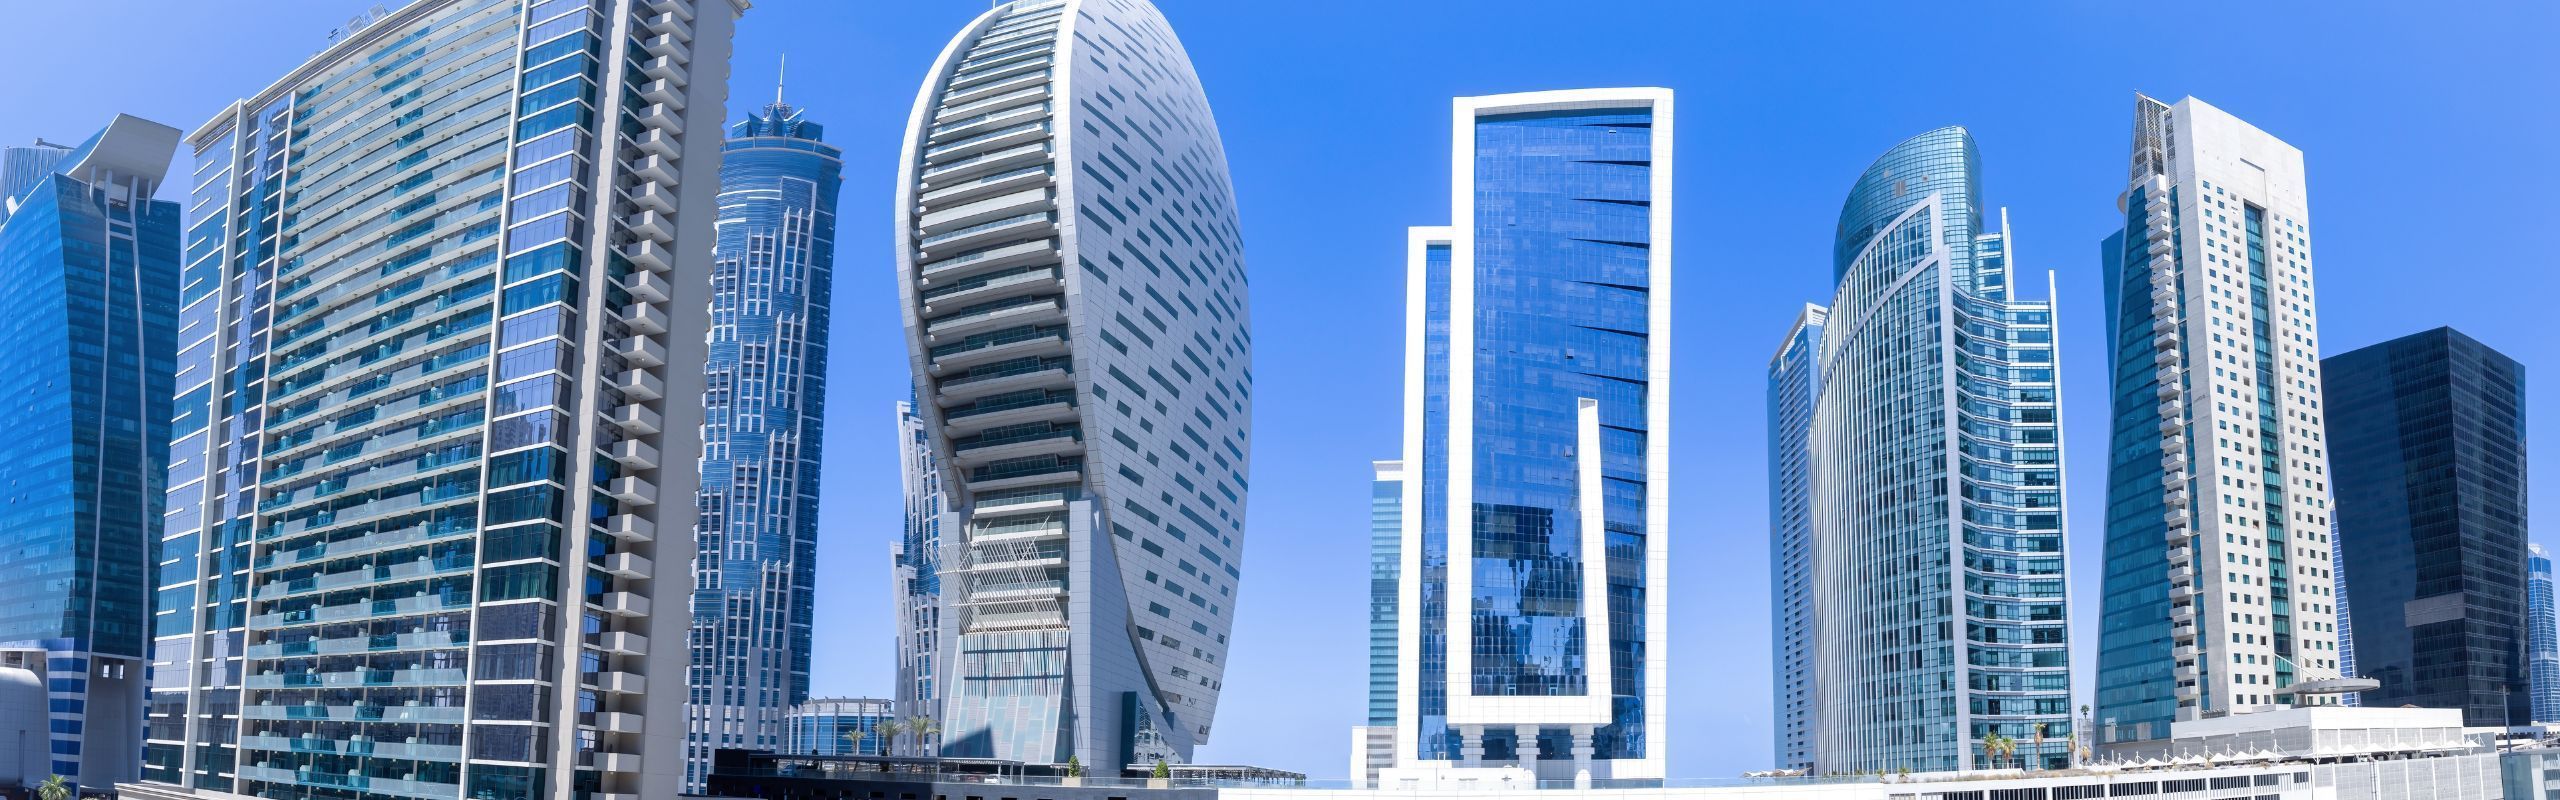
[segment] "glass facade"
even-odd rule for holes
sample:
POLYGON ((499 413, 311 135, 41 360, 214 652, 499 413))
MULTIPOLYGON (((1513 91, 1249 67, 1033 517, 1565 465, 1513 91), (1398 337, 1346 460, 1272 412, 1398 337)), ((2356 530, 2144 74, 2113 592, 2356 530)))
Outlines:
POLYGON ((1812 769, 1812 631, 1811 556, 1813 521, 1810 433, 1820 386, 1819 353, 1828 310, 1823 306, 1807 304, 1768 366, 1767 389, 1771 551, 1770 572, 1771 600, 1773 745, 1779 769, 1808 770, 1812 769))
POLYGON ((1660 777, 1658 709, 1662 663, 1649 644, 1660 635, 1659 557, 1664 499, 1650 492, 1668 467, 1660 431, 1667 416, 1664 341, 1669 245, 1660 207, 1667 207, 1669 93, 1660 89, 1573 91, 1461 99, 1460 153, 1467 166, 1456 194, 1458 227, 1415 231, 1409 378, 1407 464, 1418 464, 1400 501, 1419 510, 1399 525, 1419 558, 1413 609, 1397 615, 1419 642, 1412 703, 1399 735, 1419 760, 1517 764, 1551 778, 1647 779, 1660 777))
POLYGON ((808 699, 829 315, 841 155, 803 111, 778 101, 731 127, 723 148, 712 260, 709 350, 705 367, 704 418, 691 620, 686 787, 697 792, 710 772, 713 751, 722 748, 768 749, 781 746, 785 710, 808 699))
POLYGON ((2173 105, 2137 95, 2129 183, 2119 202, 2126 225, 2102 244, 2110 351, 2111 403, 2107 538, 2094 713, 2100 742, 2134 742, 2169 737, 2171 722, 2301 705, 2336 704, 2335 696, 2294 696, 2294 683, 2342 673, 2320 375, 2308 246, 2307 202, 2300 151, 2220 110, 2189 97, 2173 105))
POLYGON ((2560 721, 2560 611, 2555 610, 2553 564, 2547 553, 2538 545, 2529 545, 2526 575, 2527 669, 2530 685, 2532 724, 2560 721))
POLYGON ((47 754, 49 772, 96 791, 138 776, 149 625, 156 605, 178 600, 154 595, 147 584, 158 558, 176 330, 180 207, 154 197, 179 135, 173 128, 120 116, 78 149, 12 148, 5 163, 12 207, 0 224, 0 301, 0 392, 11 398, 11 435, 0 442, 0 524, 9 546, 0 551, 0 666, 27 670, 45 683, 50 718, 12 723, 49 723, 49 740, 18 743, 47 754))
POLYGON ((1367 726, 1394 726, 1396 719, 1398 652, 1396 633, 1401 557, 1403 473, 1400 461, 1376 461, 1371 510, 1369 636, 1367 726))
MULTIPOLYGON (((942 474, 916 400, 897 404, 897 424, 903 492, 903 529, 892 558, 893 606, 898 616, 895 648, 896 708, 899 718, 938 718, 942 712, 939 679, 941 645, 943 524, 948 510, 941 484, 942 474)), ((916 754, 930 755, 939 743, 933 737, 916 740, 916 754)))
POLYGON ((157 616, 144 781, 127 796, 182 797, 190 790, 271 798, 672 797, 682 768, 674 731, 682 726, 685 615, 676 611, 692 551, 693 503, 694 479, 710 254, 675 255, 675 238, 709 239, 713 198, 674 187, 710 185, 718 140, 682 133, 716 129, 717 103, 686 104, 686 84, 722 86, 736 7, 725 0, 650 4, 626 0, 423 0, 366 18, 349 35, 187 137, 197 167, 179 293, 179 348, 160 591, 169 609, 157 616))
POLYGON ((893 742, 883 726, 895 719, 892 700, 865 698, 825 698, 808 700, 790 707, 784 721, 782 741, 773 748, 785 753, 800 755, 847 755, 878 756, 890 754, 901 742, 893 742))
POLYGON ((2379 707, 2461 708, 2467 726, 2528 725, 2536 696, 2528 679, 2530 614, 2527 576, 2525 374, 2520 364, 2451 328, 2439 328, 2322 359, 2329 403, 2326 416, 2343 561, 2354 577, 2350 598, 2360 613, 2351 617, 2360 676, 2381 682, 2361 699, 2379 707))
POLYGON ((999 4, 965 28, 928 75, 903 148, 898 204, 900 286, 919 404, 953 518, 942 552, 941 754, 1057 764, 1073 757, 1092 770, 1187 759, 1213 728, 1237 597, 1250 445, 1250 340, 1243 249, 1219 134, 1198 78, 1165 17, 1143 0, 1020 0, 999 4))
POLYGON ((2052 305, 2012 297, 2006 223, 1987 229, 1979 203, 1979 157, 1968 131, 1952 126, 1920 134, 1887 151, 1859 178, 1840 214, 1840 281, 1821 340, 1820 387, 1810 431, 1814 541, 1810 556, 1814 613, 1812 762, 1816 771, 1939 771, 1986 767, 1978 742, 1995 733, 2016 740, 2020 749, 1998 765, 2068 766, 2072 731, 2066 622, 2059 430, 2052 305))

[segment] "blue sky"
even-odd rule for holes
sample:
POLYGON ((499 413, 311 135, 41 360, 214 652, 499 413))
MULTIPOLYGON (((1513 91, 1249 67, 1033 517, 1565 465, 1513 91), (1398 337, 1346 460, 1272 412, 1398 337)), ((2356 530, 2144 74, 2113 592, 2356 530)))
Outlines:
MULTIPOLYGON (((1801 302, 1828 299, 1830 237, 1843 192, 1872 157, 1902 138, 1942 124, 1970 125, 1983 151, 1987 200, 2009 208, 2019 271, 2053 270, 2060 286, 2076 652, 2085 694, 2103 501, 2105 382, 2096 242, 2117 224, 2134 91, 2204 98, 2305 150, 2325 354, 2449 323, 2531 366, 2555 362, 2553 254, 2560 119, 2560 6, 2544 3, 1760 3, 1486 0, 1158 0, 1196 61, 1228 146, 1250 259, 1258 404, 1244 579, 1218 732, 1199 758, 1341 776, 1364 694, 1368 461, 1396 453, 1403 228, 1447 223, 1449 97, 1606 85, 1660 85, 1679 91, 1675 317, 1671 751, 1674 777, 1718 777, 1769 764, 1763 367, 1801 302)), ((889 688, 887 552, 899 524, 892 404, 909 392, 891 270, 890 201, 899 134, 923 73, 953 32, 987 3, 968 0, 761 0, 742 22, 730 108, 741 115, 771 98, 776 56, 790 53, 789 94, 846 149, 825 483, 816 689, 822 694, 882 694, 889 688)), ((190 129, 322 47, 325 33, 371 0, 262 0, 251 14, 230 3, 124 0, 16 7, 5 36, 18 76, 0 84, 0 142, 78 141, 119 111, 190 129)), ((2533 478, 2535 504, 2553 508, 2553 469, 2533 478)), ((2534 394, 2529 415, 2552 419, 2553 389, 2534 394)))

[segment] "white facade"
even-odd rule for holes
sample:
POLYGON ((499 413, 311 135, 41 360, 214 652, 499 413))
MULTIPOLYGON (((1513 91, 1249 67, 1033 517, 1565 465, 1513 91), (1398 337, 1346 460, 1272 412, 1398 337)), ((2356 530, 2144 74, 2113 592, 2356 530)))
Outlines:
POLYGON ((1144 0, 1019 0, 998 5, 966 26, 932 68, 913 109, 902 159, 897 202, 898 272, 917 395, 954 522, 944 533, 940 753, 1056 763, 1075 757, 1090 770, 1185 758, 1212 730, 1240 577, 1251 405, 1249 328, 1242 246, 1220 138, 1198 79, 1164 17, 1144 0))
MULTIPOLYGON (((2145 202, 2147 242, 2151 263, 2158 368, 2171 590, 2178 719, 2271 709, 2293 703, 2292 683, 2340 674, 2327 467, 2302 152, 2221 110, 2189 97, 2171 106, 2143 96, 2139 102, 2133 181, 2145 202), (2290 648, 2279 652, 2276 586, 2290 586, 2290 648), (2260 219, 2263 263, 2252 268, 2250 217, 2260 219)), ((2335 703, 2330 697, 2305 697, 2303 703, 2335 703)))

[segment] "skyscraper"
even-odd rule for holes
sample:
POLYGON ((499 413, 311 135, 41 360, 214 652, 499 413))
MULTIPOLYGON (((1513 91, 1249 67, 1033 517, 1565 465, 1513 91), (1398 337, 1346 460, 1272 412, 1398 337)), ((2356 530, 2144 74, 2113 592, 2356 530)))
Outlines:
POLYGON ((46 738, 9 744, 49 755, 49 770, 74 784, 101 790, 137 775, 153 596, 148 581, 158 560, 177 319, 180 206, 153 198, 179 138, 177 129, 121 114, 78 149, 12 148, 5 212, 0 220, 0 337, 0 396, 11 398, 10 433, 0 445, 0 633, 0 666, 26 670, 43 679, 50 710, 4 723, 46 738), (26 165, 42 166, 31 176, 16 173, 26 165))
POLYGON ((2170 722, 2302 704, 2334 704, 2333 696, 2293 697, 2296 682, 2339 675, 2326 456, 2301 151, 2193 97, 2171 105, 2138 95, 2129 186, 2118 200, 2126 226, 2102 244, 2109 339, 2112 412, 2106 550, 2095 716, 2102 743, 2166 738, 2170 722))
POLYGON ((1370 564, 1369 645, 1367 727, 1393 727, 1396 719, 1396 679, 1399 650, 1397 641, 1400 551, 1402 528, 1403 467, 1400 461, 1384 460, 1373 462, 1370 564))
POLYGON ((2560 720, 2560 611, 2555 611, 2554 579, 2551 559, 2539 544, 2529 544, 2527 568, 2527 646, 2531 701, 2531 718, 2534 725, 2560 720))
POLYGON ((1805 304, 1769 365, 1767 385, 1771 552, 1773 743, 1779 769, 1810 770, 1812 766, 1812 697, 1811 628, 1813 610, 1811 593, 1812 479, 1808 438, 1820 387, 1819 353, 1828 309, 1814 304, 1805 304))
POLYGON ((2452 328, 2437 328, 2323 359, 2320 364, 2327 393, 2326 422, 2337 507, 2338 547, 2350 575, 2359 676, 2381 682, 2361 699, 2374 705, 2463 709, 2466 726, 2528 725, 2534 696, 2528 681, 2525 374, 2520 364, 2452 328))
POLYGON ((729 40, 742 4, 723 0, 421 0, 365 19, 266 89, 232 105, 186 137, 195 168, 181 287, 175 412, 145 768, 123 797, 673 798, 681 779, 688 597, 713 230, 729 40))
POLYGON ((1896 770, 1937 771, 1984 767, 1977 742, 1997 733, 2021 744, 2003 764, 2067 766, 2071 733, 2058 390, 2052 302, 2017 298, 2006 214, 1986 225, 1975 142, 1961 126, 1920 133, 1886 151, 1856 180, 1840 214, 1835 242, 1836 292, 1813 366, 1821 372, 1810 428, 1813 764, 1818 771, 1896 770))
POLYGON ((1212 730, 1241 572, 1252 391, 1245 263, 1221 141, 1197 77, 1165 18, 1145 0, 1019 0, 1000 4, 966 25, 929 72, 910 119, 897 186, 898 274, 921 416, 941 468, 956 527, 945 531, 942 754, 1054 763, 1072 758, 1107 775, 1127 764, 1185 760, 1212 730))
POLYGON ((706 368, 691 631, 686 791, 699 791, 719 747, 778 749, 788 708, 808 699, 829 314, 841 152, 822 141, 822 128, 780 99, 732 127, 722 147, 711 283, 710 340, 706 368))
POLYGON ((1666 763, 1665 646, 1668 486, 1670 236, 1673 97, 1665 88, 1573 90, 1459 98, 1454 103, 1451 226, 1412 229, 1409 234, 1401 559, 1396 755, 1399 767, 1527 767, 1550 779, 1659 779, 1666 763))
MULTIPOLYGON (((942 472, 922 417, 917 414, 914 399, 896 405, 904 513, 901 538, 892 548, 892 604, 897 616, 894 710, 898 719, 940 719, 941 617, 942 608, 941 577, 942 531, 949 507, 941 487, 942 472)), ((917 754, 931 754, 938 746, 938 741, 917 737, 917 754)))

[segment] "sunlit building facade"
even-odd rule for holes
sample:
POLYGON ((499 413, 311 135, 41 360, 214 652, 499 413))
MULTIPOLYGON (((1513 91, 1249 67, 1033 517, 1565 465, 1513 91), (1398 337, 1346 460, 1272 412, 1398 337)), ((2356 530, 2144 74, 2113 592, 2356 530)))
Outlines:
POLYGON ((1820 388, 1819 352, 1828 309, 1808 303, 1797 317, 1768 368, 1767 387, 1771 552, 1770 575, 1771 599, 1773 745, 1779 769, 1810 770, 1812 766, 1812 597, 1811 593, 1812 483, 1809 437, 1820 388))
POLYGON ((966 25, 931 68, 910 117, 897 183, 898 278, 918 401, 951 513, 942 555, 941 755, 1083 765, 1108 775, 1127 763, 1182 762, 1210 735, 1225 673, 1242 565, 1252 395, 1246 267, 1223 147, 1203 89, 1167 19, 1145 0, 1020 0, 999 4, 966 25))
POLYGON ((687 614, 714 207, 730 35, 744 4, 722 0, 423 0, 363 18, 271 86, 232 105, 184 138, 194 165, 181 276, 177 376, 159 591, 173 609, 157 616, 142 783, 119 785, 121 797, 672 799, 682 776, 687 614))
POLYGON ((1454 105, 1452 224, 1409 232, 1401 560, 1396 756, 1398 766, 1521 767, 1555 780, 1660 779, 1667 761, 1666 626, 1673 94, 1661 88, 1572 90, 1459 98, 1454 105))
POLYGON ((2174 721, 2338 701, 2334 695, 2294 696, 2295 683, 2341 675, 2329 501, 2330 489, 2302 152, 2193 97, 2171 104, 2137 95, 2129 185, 2117 199, 2126 227, 2102 243, 2111 404, 2106 547, 2093 721, 2102 744, 2167 738, 2174 721))
POLYGON ((686 790, 699 792, 716 748, 779 748, 787 709, 809 698, 827 346, 841 152, 823 141, 822 127, 779 98, 749 118, 733 124, 723 145, 711 281, 710 339, 707 358, 691 629, 686 790))
POLYGON ((2529 544, 2526 575, 2528 670, 2531 698, 2531 718, 2534 725, 2560 721, 2560 609, 2555 609, 2553 564, 2547 552, 2539 544, 2529 544))
MULTIPOLYGON (((892 607, 897 615, 894 652, 895 691, 892 699, 899 719, 939 719, 942 713, 940 687, 942 626, 941 557, 943 549, 942 533, 948 508, 941 486, 942 474, 923 418, 917 414, 914 400, 898 402, 896 412, 903 505, 901 537, 892 547, 892 607)), ((938 748, 938 738, 921 742, 918 754, 928 755, 938 748)))
POLYGON ((1813 766, 1819 772, 1960 770, 1992 766, 1979 743, 1995 734, 2019 743, 1998 765, 2068 766, 2071 734, 2059 403, 2052 303, 2019 297, 2006 212, 1986 221, 1979 180, 1980 156, 1968 131, 1950 126, 1914 136, 1885 152, 1859 177, 1841 211, 1835 247, 1836 291, 1822 335, 1820 390, 1812 423, 1813 766))
POLYGON ((0 440, 0 661, 0 670, 22 670, 43 684, 43 705, 6 711, 5 729, 37 732, 42 738, 9 742, 76 787, 98 790, 138 777, 149 638, 156 599, 149 584, 158 559, 177 321, 180 204, 154 199, 181 134, 173 128, 121 114, 77 149, 8 148, 5 213, 0 213, 0 286, 0 395, 10 398, 10 436, 0 440))

